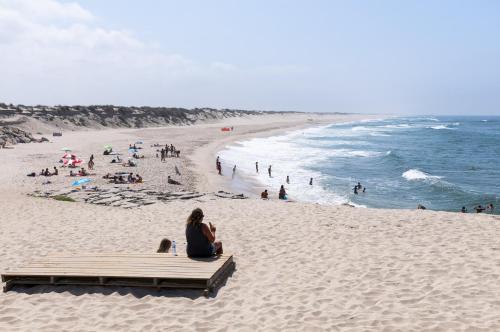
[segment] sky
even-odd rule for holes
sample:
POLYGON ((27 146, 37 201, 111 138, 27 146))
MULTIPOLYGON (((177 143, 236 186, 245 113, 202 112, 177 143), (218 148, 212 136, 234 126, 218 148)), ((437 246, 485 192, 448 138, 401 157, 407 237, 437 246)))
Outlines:
POLYGON ((421 1, 247 0, 139 0, 0 0, 0 102, 31 105, 70 105, 109 104, 132 106, 203 107, 289 111, 413 114, 500 115, 500 1, 489 0, 421 1))

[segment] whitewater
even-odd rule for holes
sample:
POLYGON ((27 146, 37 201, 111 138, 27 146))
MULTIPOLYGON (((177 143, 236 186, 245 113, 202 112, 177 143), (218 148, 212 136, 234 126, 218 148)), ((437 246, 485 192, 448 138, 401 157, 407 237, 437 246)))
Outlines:
POLYGON ((477 205, 493 204, 500 211, 500 165, 500 117, 446 117, 431 116, 395 118, 336 124, 290 132, 282 135, 237 142, 218 153, 224 165, 229 169, 236 165, 238 178, 275 192, 283 184, 290 197, 296 200, 326 204, 338 204, 347 203, 359 206, 383 208, 414 208, 419 204, 435 210, 459 211, 463 205, 470 211, 477 205), (354 193, 353 188, 359 181, 367 192, 354 193), (259 174, 255 168, 255 162, 259 162, 259 174), (272 170, 272 178, 268 174, 269 164, 272 170), (288 175, 291 183, 285 182, 288 175), (308 184, 313 177, 313 185, 308 184))

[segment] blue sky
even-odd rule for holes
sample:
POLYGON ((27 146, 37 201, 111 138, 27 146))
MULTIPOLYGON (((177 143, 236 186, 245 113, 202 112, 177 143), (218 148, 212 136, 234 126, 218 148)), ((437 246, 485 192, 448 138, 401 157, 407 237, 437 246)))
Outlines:
POLYGON ((164 1, 87 0, 75 1, 37 0, 0 0, 0 69, 7 79, 0 83, 0 101, 30 104, 105 104, 232 108, 306 111, 415 114, 500 114, 500 2, 496 1, 164 1))

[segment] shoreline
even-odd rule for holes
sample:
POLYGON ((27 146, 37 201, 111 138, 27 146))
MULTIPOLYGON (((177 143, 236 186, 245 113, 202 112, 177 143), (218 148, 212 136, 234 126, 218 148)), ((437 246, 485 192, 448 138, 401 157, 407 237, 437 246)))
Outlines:
MULTIPOLYGON (((448 212, 457 213, 461 210, 437 204, 433 206, 424 199, 416 201, 414 206, 392 206, 385 204, 383 198, 364 202, 354 195, 345 194, 345 187, 339 193, 329 191, 320 187, 302 189, 301 184, 304 180, 304 176, 317 178, 318 175, 321 179, 321 173, 310 174, 303 169, 296 175, 293 165, 302 163, 296 158, 291 158, 287 155, 273 158, 273 149, 269 148, 269 144, 276 144, 281 147, 283 151, 288 151, 288 145, 280 143, 289 140, 300 139, 300 132, 304 129, 321 128, 336 124, 349 122, 353 126, 360 126, 363 122, 393 118, 389 116, 376 116, 378 117, 362 118, 350 121, 341 121, 337 119, 333 121, 321 121, 312 125, 292 126, 285 127, 280 130, 263 131, 258 135, 253 135, 249 137, 242 136, 234 138, 223 145, 219 144, 218 149, 214 149, 210 152, 213 159, 220 154, 223 167, 223 176, 216 176, 221 179, 226 191, 242 193, 252 198, 260 198, 260 194, 264 189, 268 190, 270 199, 277 199, 277 193, 280 185, 284 185, 289 195, 289 201, 295 201, 305 203, 333 205, 350 205, 355 207, 381 209, 412 210, 422 204, 430 210, 438 212, 448 212), (266 170, 268 164, 273 164, 273 172, 276 163, 278 177, 273 173, 273 179, 267 179, 266 170), (260 172, 256 174, 252 160, 259 162, 260 172), (290 174, 290 186, 285 183, 286 174, 290 174), (233 164, 237 166, 234 178, 231 177, 233 164), (259 140, 254 143, 249 142, 256 138, 269 138, 270 140, 259 140), (232 146, 236 149, 227 154, 223 153, 227 149, 231 149, 232 146), (287 161, 286 165, 280 170, 281 161, 287 161), (262 151, 262 153, 255 153, 251 151, 262 151), (308 191, 304 195, 303 190, 308 191), (249 158, 250 154, 255 156, 249 158)), ((489 209, 485 213, 494 215, 498 214, 498 210, 489 209)), ((469 204, 468 209, 473 212, 472 204, 469 204)), ((493 198, 492 203, 496 206, 498 202, 493 198)), ((294 144, 295 148, 289 147, 294 151, 299 151, 294 144)), ((459 206, 466 205, 460 202, 459 206)), ((486 198, 484 201, 489 202, 486 198)))
POLYGON ((253 198, 259 198, 261 190, 264 188, 249 174, 237 175, 236 178, 240 181, 236 185, 232 183, 231 178, 224 174, 231 174, 231 168, 226 165, 222 176, 217 175, 215 171, 215 161, 219 152, 238 141, 250 140, 256 138, 265 138, 282 135, 287 133, 304 129, 346 122, 353 122, 367 120, 380 119, 388 117, 383 115, 360 115, 356 114, 342 115, 328 115, 311 113, 311 116, 315 117, 314 121, 304 123, 304 119, 279 124, 269 127, 265 127, 259 130, 245 131, 242 133, 238 133, 238 128, 235 128, 236 133, 232 132, 230 136, 212 142, 196 150, 191 158, 194 164, 194 169, 197 176, 202 179, 197 189, 204 191, 220 187, 227 191, 231 191, 232 188, 243 190, 243 193, 248 195, 253 198), (212 161, 208 168, 205 162, 212 161))

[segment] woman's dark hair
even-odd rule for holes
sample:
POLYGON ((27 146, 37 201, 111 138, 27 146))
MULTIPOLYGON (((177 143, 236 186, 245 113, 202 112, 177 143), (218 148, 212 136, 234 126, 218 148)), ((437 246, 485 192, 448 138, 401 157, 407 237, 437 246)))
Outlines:
POLYGON ((197 208, 193 210, 187 220, 187 224, 191 224, 195 226, 201 224, 202 221, 204 217, 203 211, 199 208, 197 208))

